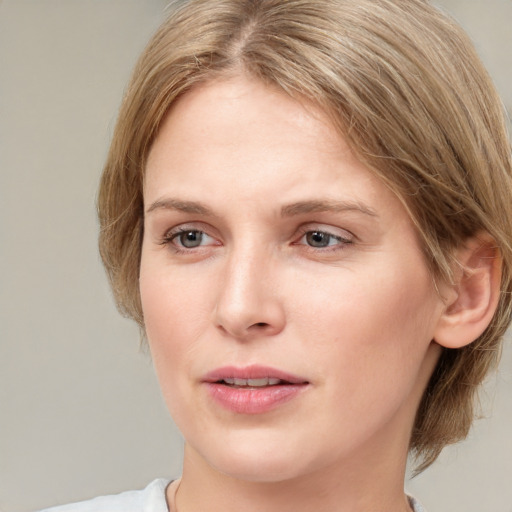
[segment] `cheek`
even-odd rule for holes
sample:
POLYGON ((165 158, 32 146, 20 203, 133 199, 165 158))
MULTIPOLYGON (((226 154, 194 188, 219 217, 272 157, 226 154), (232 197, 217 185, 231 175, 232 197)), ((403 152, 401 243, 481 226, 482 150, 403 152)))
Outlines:
POLYGON ((325 420, 324 431, 333 433, 344 440, 340 445, 356 443, 358 439, 369 437, 385 425, 396 424, 392 418, 402 418, 416 410, 418 397, 422 394, 425 383, 420 376, 431 341, 431 316, 433 304, 427 289, 411 289, 410 285, 393 279, 386 282, 382 280, 373 280, 373 285, 362 287, 360 279, 358 288, 350 294, 340 293, 332 298, 326 307, 313 310, 311 306, 318 299, 311 297, 310 309, 300 308, 304 311, 308 311, 309 325, 317 327, 309 330, 310 352, 308 363, 312 372, 316 371, 325 394, 325 402, 309 413, 313 416, 325 420))
POLYGON ((140 292, 146 332, 154 368, 160 385, 161 391, 170 413, 173 418, 179 418, 184 415, 181 409, 182 401, 176 398, 184 394, 186 390, 184 386, 187 376, 188 361, 193 360, 192 352, 197 335, 195 331, 201 318, 199 314, 200 308, 191 309, 188 305, 189 301, 187 287, 180 287, 180 283, 170 279, 162 273, 149 271, 142 262, 140 280, 140 292))
POLYGON ((213 287, 204 283, 204 279, 199 279, 197 275, 166 264, 164 256, 145 256, 143 251, 140 274, 139 284, 146 331, 150 341, 160 344, 169 339, 166 338, 178 339, 186 332, 190 332, 189 341, 194 339, 193 333, 202 325, 209 316, 206 311, 206 305, 210 300, 209 296, 204 294, 213 287))
POLYGON ((337 381, 342 380, 347 393, 359 393, 358 388, 373 385, 394 388, 391 384, 402 378, 404 385, 412 385, 432 339, 438 303, 428 275, 421 267, 401 268, 396 272, 391 272, 388 265, 386 272, 367 273, 345 273, 342 279, 324 281, 311 288, 307 297, 298 296, 295 305, 295 316, 300 319, 302 338, 308 341, 322 361, 310 362, 331 369, 337 381))
POLYGON ((212 304, 214 300, 215 283, 196 272, 190 272, 181 268, 176 268, 150 258, 145 259, 143 253, 140 275, 140 292, 146 332, 154 366, 164 395, 169 406, 174 402, 172 396, 186 393, 186 385, 193 377, 194 362, 201 358, 201 353, 204 348, 204 338, 212 319, 212 304))

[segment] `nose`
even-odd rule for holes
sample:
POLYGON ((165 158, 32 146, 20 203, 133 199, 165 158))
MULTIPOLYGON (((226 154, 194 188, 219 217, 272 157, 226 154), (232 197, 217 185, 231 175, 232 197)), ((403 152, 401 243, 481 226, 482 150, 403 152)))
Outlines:
POLYGON ((284 306, 277 286, 276 271, 276 265, 272 258, 267 257, 261 253, 253 254, 234 254, 226 260, 226 264, 219 288, 219 292, 215 309, 215 323, 220 330, 239 340, 248 340, 252 338, 277 335, 284 329, 286 321, 284 306))

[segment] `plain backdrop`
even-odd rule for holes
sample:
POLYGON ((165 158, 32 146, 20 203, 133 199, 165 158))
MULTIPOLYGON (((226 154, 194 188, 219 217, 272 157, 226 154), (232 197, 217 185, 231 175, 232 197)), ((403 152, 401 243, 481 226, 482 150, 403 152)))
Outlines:
MULTIPOLYGON (((0 0, 0 489, 0 512, 25 512, 48 506, 142 487, 155 478, 179 476, 183 443, 162 402, 149 356, 139 349, 139 332, 133 324, 117 315, 99 260, 96 243, 95 192, 120 101, 132 67, 145 42, 164 17, 164 0, 0 0)), ((512 351, 508 342, 499 373, 491 378, 483 400, 483 411, 492 418, 479 420, 466 442, 445 451, 437 464, 406 485, 431 512, 512 512, 512 351)), ((469 30, 507 105, 512 106, 512 0, 439 0, 469 30)))

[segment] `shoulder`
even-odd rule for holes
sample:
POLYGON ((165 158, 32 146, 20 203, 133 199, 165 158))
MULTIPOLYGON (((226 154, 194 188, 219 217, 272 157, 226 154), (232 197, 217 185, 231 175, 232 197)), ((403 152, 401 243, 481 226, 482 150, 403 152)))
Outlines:
POLYGON ((422 505, 414 498, 410 496, 409 495, 408 499, 413 512, 426 512, 422 505))
POLYGON ((165 490, 170 480, 162 479, 158 479, 151 482, 144 490, 129 491, 116 495, 98 497, 93 499, 72 504, 64 505, 41 510, 40 512, 168 512, 165 495, 165 490))

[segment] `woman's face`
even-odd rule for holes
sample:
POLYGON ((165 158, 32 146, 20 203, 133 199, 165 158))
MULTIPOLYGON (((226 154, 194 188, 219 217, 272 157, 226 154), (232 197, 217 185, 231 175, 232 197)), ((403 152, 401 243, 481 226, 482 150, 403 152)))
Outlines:
POLYGON ((171 413, 186 439, 188 454, 211 469, 249 480, 282 480, 365 459, 381 461, 391 454, 403 462, 417 405, 438 356, 438 348, 432 341, 443 307, 425 265, 413 226, 398 198, 355 158, 323 114, 251 79, 240 77, 206 84, 184 95, 167 117, 150 153, 144 190, 145 223, 140 276, 140 287, 146 330, 162 391, 171 413))

